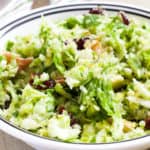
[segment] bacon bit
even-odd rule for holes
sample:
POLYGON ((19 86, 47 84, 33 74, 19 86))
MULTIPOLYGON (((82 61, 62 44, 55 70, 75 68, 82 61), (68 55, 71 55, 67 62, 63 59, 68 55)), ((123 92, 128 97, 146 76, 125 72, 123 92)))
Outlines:
POLYGON ((4 56, 6 57, 8 63, 10 63, 14 56, 14 58, 15 58, 17 63, 19 67, 19 70, 25 69, 33 60, 33 58, 32 57, 26 58, 22 58, 16 55, 11 54, 13 53, 8 52, 4 52, 4 56))
POLYGON ((145 129, 150 129, 150 116, 149 118, 145 119, 145 129))
POLYGON ((125 25, 129 25, 130 23, 130 22, 125 13, 121 11, 120 13, 119 13, 121 17, 123 22, 125 25))
POLYGON ((55 79, 55 82, 58 83, 62 84, 65 83, 65 78, 62 77, 62 78, 55 79))
POLYGON ((12 58, 12 54, 9 52, 4 52, 4 56, 6 57, 8 63, 10 63, 12 58))
POLYGON ((26 58, 22 58, 18 57, 17 56, 16 61, 19 67, 19 70, 23 70, 24 69, 28 66, 29 66, 29 65, 33 60, 33 58, 32 57, 26 58))
POLYGON ((91 8, 89 11, 90 14, 99 14, 103 15, 104 13, 104 9, 102 8, 96 7, 98 8, 91 8))

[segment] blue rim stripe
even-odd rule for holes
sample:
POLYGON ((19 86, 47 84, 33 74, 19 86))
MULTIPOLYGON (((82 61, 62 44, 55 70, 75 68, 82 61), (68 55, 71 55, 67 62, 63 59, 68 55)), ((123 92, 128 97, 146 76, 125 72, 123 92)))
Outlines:
MULTIPOLYGON (((9 29, 1 35, 1 38, 6 34, 12 30, 23 24, 27 23, 28 22, 36 19, 41 17, 42 16, 47 16, 60 13, 74 11, 83 11, 88 10, 92 7, 88 8, 83 8, 75 9, 77 8, 73 9, 61 10, 49 12, 42 14, 44 15, 38 14, 35 16, 32 17, 34 18, 30 18, 23 21, 22 22, 15 25, 9 29)), ((135 14, 133 15, 139 16, 150 19, 150 17, 140 14, 140 15, 135 13, 135 12, 128 11, 124 11, 126 12, 130 14, 135 14)), ((114 11, 118 12, 118 9, 117 8, 111 9, 113 8, 106 8, 104 9, 110 11, 114 11)), ((119 11, 123 11, 125 10, 123 9, 119 9, 119 11)))
MULTIPOLYGON (((90 8, 98 6, 103 6, 101 7, 106 6, 106 7, 108 6, 122 8, 126 9, 124 8, 131 10, 139 11, 138 15, 142 14, 140 12, 147 14, 150 14, 150 11, 141 9, 139 8, 132 7, 128 6, 118 5, 113 4, 99 3, 94 3, 88 4, 90 3, 85 3, 83 4, 73 4, 61 6, 56 7, 52 8, 46 8, 42 10, 37 11, 30 14, 26 15, 22 17, 20 17, 9 23, 0 28, 0 30, 2 30, 9 26, 9 25, 13 24, 18 21, 22 20, 35 14, 44 12, 45 11, 54 10, 62 8, 72 7, 77 6, 90 6, 90 8)), ((143 15, 143 17, 147 17, 146 15, 143 15)), ((150 16, 148 17, 149 18, 150 18, 150 16)))

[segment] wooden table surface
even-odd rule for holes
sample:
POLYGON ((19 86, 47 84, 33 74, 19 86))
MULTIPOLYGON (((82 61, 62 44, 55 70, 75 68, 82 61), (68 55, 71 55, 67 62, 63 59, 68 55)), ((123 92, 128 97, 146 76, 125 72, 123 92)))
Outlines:
MULTIPOLYGON (((22 142, 21 141, 14 138, 6 134, 1 131, 0 132, 0 150, 34 150, 34 149, 22 142)), ((150 1, 148 0, 109 0, 111 3, 111 1, 113 2, 117 2, 119 3, 120 1, 124 3, 133 4, 137 6, 145 7, 146 8, 150 8, 150 1)), ((100 2, 103 1, 105 0, 103 0, 96 0, 100 2)))

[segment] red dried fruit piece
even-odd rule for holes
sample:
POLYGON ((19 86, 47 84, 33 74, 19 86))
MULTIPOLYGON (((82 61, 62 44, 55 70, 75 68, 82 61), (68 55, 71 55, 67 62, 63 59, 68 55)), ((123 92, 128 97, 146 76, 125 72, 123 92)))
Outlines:
POLYGON ((35 87, 35 89, 42 90, 46 90, 47 88, 43 86, 39 85, 33 87, 35 87))
POLYGON ((80 50, 84 49, 84 45, 87 39, 88 41, 89 37, 84 37, 86 38, 80 38, 79 40, 75 39, 74 40, 77 46, 77 49, 80 50))
POLYGON ((56 84, 55 80, 49 79, 51 80, 45 81, 43 82, 45 83, 43 83, 47 89, 49 88, 53 88, 56 84))
POLYGON ((149 118, 145 119, 145 129, 150 129, 150 116, 149 118))
POLYGON ((130 22, 125 13, 123 12, 121 12, 119 13, 121 17, 123 22, 125 25, 129 25, 130 23, 130 22))
MULTIPOLYGON (((48 81, 44 81, 42 85, 38 85, 33 87, 37 89, 40 90, 44 90, 48 89, 53 88, 56 84, 55 80, 46 80, 48 81)), ((32 81, 31 80, 31 82, 32 82, 32 81)))
POLYGON ((63 106, 59 106, 57 111, 58 111, 59 114, 62 114, 65 109, 65 107, 63 106))
POLYGON ((10 63, 13 58, 15 58, 16 61, 19 67, 19 70, 25 69, 28 65, 29 67, 29 65, 33 60, 33 58, 32 57, 26 58, 22 58, 18 56, 16 56, 10 52, 4 52, 4 56, 6 57, 8 63, 10 63))
POLYGON ((56 84, 57 82, 56 81, 52 79, 45 81, 40 85, 36 85, 32 84, 34 83, 34 77, 36 76, 40 77, 40 74, 36 74, 32 73, 30 76, 29 84, 35 88, 36 89, 41 90, 45 90, 51 88, 53 88, 56 84))
POLYGON ((78 123, 77 119, 72 117, 70 123, 71 127, 72 126, 78 123))
POLYGON ((104 9, 97 7, 99 8, 91 8, 89 11, 90 14, 99 14, 103 15, 104 13, 104 9))
POLYGON ((32 79, 31 80, 30 78, 29 83, 32 87, 33 85, 34 80, 32 79))
POLYGON ((28 65, 29 67, 29 65, 33 60, 33 58, 32 57, 26 58, 22 58, 18 57, 17 56, 16 61, 19 67, 19 70, 25 69, 28 65))
POLYGON ((80 122, 75 118, 71 112, 69 112, 70 120, 70 125, 72 126, 80 122))

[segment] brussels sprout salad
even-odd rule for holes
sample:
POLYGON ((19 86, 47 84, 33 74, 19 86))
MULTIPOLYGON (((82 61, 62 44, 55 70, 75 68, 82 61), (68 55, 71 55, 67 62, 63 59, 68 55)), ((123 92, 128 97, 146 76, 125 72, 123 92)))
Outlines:
POLYGON ((111 15, 100 8, 95 8, 83 15, 70 17, 62 21, 52 22, 49 23, 43 20, 38 33, 19 36, 7 42, 5 50, 0 52, 0 116, 15 125, 38 135, 52 139, 68 142, 81 143, 104 143, 122 141, 148 135, 150 132, 150 23, 142 21, 137 22, 135 18, 129 17, 123 12, 119 12, 111 15))

